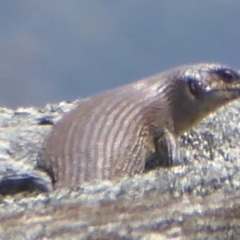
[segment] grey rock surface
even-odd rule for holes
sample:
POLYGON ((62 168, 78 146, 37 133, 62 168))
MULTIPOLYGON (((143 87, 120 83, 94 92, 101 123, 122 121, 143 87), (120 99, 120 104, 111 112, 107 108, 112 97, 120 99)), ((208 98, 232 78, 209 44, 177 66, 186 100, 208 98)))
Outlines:
MULTIPOLYGON (((181 145, 183 164, 167 169, 162 168, 131 178, 120 179, 114 182, 104 181, 90 185, 84 184, 73 189, 63 189, 49 193, 26 192, 0 196, 0 239, 141 239, 237 239, 240 234, 240 175, 239 171, 240 161, 240 130, 239 101, 227 106, 208 118, 180 139, 181 145)), ((77 102, 71 103, 64 102, 54 105, 48 105, 42 109, 32 108, 20 108, 16 110, 0 108, 0 188, 5 185, 7 177, 16 175, 16 182, 10 183, 11 187, 19 181, 19 177, 24 181, 25 174, 33 170, 36 163, 36 157, 45 136, 51 129, 51 122, 55 123, 67 112, 75 106, 77 102)))

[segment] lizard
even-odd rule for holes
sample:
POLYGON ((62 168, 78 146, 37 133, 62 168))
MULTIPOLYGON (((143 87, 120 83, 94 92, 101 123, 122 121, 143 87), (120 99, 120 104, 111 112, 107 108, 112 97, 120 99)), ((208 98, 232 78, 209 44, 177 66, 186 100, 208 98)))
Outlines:
POLYGON ((127 85, 103 92, 80 101, 77 107, 64 116, 54 127, 44 141, 38 157, 36 171, 46 172, 51 178, 53 189, 74 186, 86 182, 107 179, 113 179, 143 173, 146 168, 151 168, 151 162, 157 161, 160 166, 167 167, 181 164, 178 137, 211 113, 215 112, 219 108, 240 97, 240 76, 239 71, 233 69, 226 65, 218 63, 199 63, 176 67, 127 85))

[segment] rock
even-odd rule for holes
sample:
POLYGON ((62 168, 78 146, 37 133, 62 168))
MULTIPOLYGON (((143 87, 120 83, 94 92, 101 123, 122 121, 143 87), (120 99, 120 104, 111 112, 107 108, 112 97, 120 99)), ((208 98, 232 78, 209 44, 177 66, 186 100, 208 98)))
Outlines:
MULTIPOLYGON (((240 128, 239 103, 235 102, 208 118, 191 131, 183 135, 181 139, 183 165, 166 169, 160 168, 132 178, 119 179, 113 182, 105 181, 93 184, 84 184, 71 189, 63 189, 49 193, 24 192, 16 194, 2 195, 0 199, 0 239, 7 239, 147 239, 237 239, 240 234, 240 175, 239 171, 240 161, 240 128)), ((42 109, 32 108, 20 108, 14 111, 10 109, 0 108, 0 190, 6 185, 8 176, 16 176, 16 181, 9 183, 11 187, 20 182, 24 185, 24 174, 32 172, 36 163, 36 157, 45 136, 51 129, 52 124, 58 121, 64 113, 72 109, 76 103, 64 103, 48 105, 42 109)))

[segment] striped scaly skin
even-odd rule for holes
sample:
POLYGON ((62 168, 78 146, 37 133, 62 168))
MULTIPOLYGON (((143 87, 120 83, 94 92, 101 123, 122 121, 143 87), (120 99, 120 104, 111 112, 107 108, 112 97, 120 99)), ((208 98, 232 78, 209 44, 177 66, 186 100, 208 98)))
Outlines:
POLYGON ((104 92, 81 101, 76 108, 64 116, 60 122, 54 126, 52 131, 43 143, 43 148, 39 155, 37 168, 48 173, 51 177, 55 188, 74 186, 86 181, 89 182, 97 180, 128 176, 143 172, 145 168, 151 168, 151 162, 157 161, 160 166, 169 166, 179 164, 179 149, 177 137, 215 110, 240 96, 240 78, 239 73, 224 65, 215 63, 201 63, 193 65, 181 66, 141 80, 132 84, 104 92))

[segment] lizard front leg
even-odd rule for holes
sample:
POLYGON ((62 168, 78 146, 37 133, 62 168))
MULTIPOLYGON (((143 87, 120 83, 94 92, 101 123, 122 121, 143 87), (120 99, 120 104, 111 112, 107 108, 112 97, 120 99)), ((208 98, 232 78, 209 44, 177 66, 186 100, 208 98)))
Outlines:
POLYGON ((172 133, 166 129, 165 129, 161 135, 161 136, 154 139, 155 149, 155 151, 152 156, 150 160, 147 161, 145 167, 145 171, 148 171, 153 169, 159 166, 164 167, 168 167, 178 165, 180 162, 180 149, 178 141, 176 136, 172 133))

